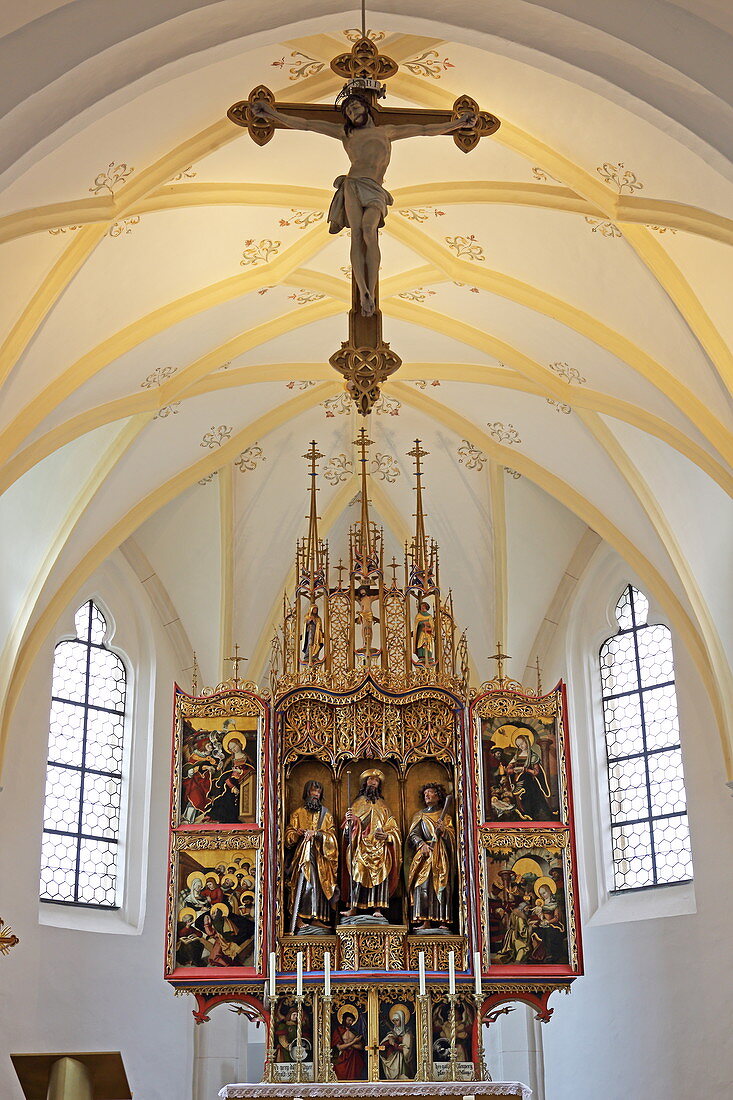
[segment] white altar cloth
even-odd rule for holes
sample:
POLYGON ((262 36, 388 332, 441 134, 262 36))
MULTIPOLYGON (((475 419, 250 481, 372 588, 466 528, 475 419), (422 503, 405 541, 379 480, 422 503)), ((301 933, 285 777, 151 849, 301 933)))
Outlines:
POLYGON ((400 1082, 394 1081, 366 1082, 354 1081, 325 1082, 305 1082, 300 1084, 268 1083, 254 1084, 250 1083, 230 1084, 223 1087, 218 1094, 220 1100, 266 1100, 277 1097, 281 1100, 312 1100, 316 1098, 363 1097, 367 1098, 421 1096, 428 1098, 454 1097, 460 1100, 471 1097, 481 1100, 485 1097, 513 1097, 517 1100, 532 1100, 532 1092, 526 1085, 516 1082, 453 1081, 428 1082, 418 1081, 400 1082))

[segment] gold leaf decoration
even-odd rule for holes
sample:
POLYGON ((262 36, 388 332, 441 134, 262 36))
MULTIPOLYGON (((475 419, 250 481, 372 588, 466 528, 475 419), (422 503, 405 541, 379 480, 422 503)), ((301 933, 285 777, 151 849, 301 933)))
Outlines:
POLYGON ((261 461, 267 461, 262 448, 256 442, 243 450, 233 464, 243 473, 254 470, 261 461))
POLYGON ((519 445, 522 441, 516 428, 511 424, 507 424, 497 421, 487 424, 490 434, 494 440, 500 443, 508 445, 514 444, 519 445))
POLYGON ((326 64, 300 51, 296 50, 290 53, 290 61, 285 57, 272 62, 272 66, 283 69, 287 67, 289 72, 289 80, 294 81, 316 75, 326 68, 326 64))
POLYGON ((569 366, 566 362, 553 362, 548 365, 550 370, 557 375, 562 378, 570 384, 575 383, 582 385, 586 383, 586 378, 580 374, 577 368, 569 366))
POLYGON ((421 223, 429 220, 430 216, 439 217, 445 216, 445 211, 432 206, 425 206, 416 208, 405 208, 398 211, 400 215, 410 221, 421 223))
POLYGON ((279 250, 281 246, 281 242, 270 239, 263 239, 256 244, 253 238, 245 241, 245 248, 242 254, 242 259, 239 266, 254 266, 261 263, 267 263, 279 250))
POLYGON ((324 215, 323 211, 313 210, 304 210, 291 208, 291 217, 287 219, 280 219, 279 224, 282 227, 296 226, 296 227, 304 230, 309 226, 318 222, 323 219, 324 215))
POLYGON ((613 223, 607 220, 599 219, 586 214, 585 220, 592 228, 593 233, 598 233, 602 236, 612 238, 621 238, 622 234, 618 227, 613 223))
POLYGON ((326 296, 325 294, 309 290, 301 289, 289 295, 287 299, 292 300, 299 304, 307 304, 323 300, 326 296))
POLYGON ((14 934, 12 929, 9 925, 5 923, 2 917, 0 917, 0 955, 7 955, 12 947, 16 946, 20 941, 18 937, 14 934))
POLYGON ((124 235, 130 234, 133 228, 140 224, 141 219, 139 215, 132 215, 119 221, 115 221, 109 229, 108 235, 113 238, 117 238, 124 235))
POLYGON ((217 426, 212 426, 209 431, 205 433, 200 443, 200 447, 212 450, 221 447, 223 443, 231 437, 233 427, 222 425, 217 426))
POLYGON ((415 75, 439 80, 447 69, 455 67, 446 57, 441 59, 437 50, 427 50, 410 61, 404 63, 403 67, 415 75))
POLYGON ((107 168, 98 174, 89 190, 93 194, 98 195, 101 191, 106 191, 112 196, 116 188, 120 186, 127 180, 134 170, 125 163, 120 163, 116 164, 113 160, 107 167, 107 168))
POLYGON ((481 471, 488 460, 484 452, 482 451, 469 441, 464 439, 459 447, 457 451, 459 462, 467 468, 481 471))
POLYGON ((426 289, 422 287, 417 287, 412 290, 403 292, 397 295, 399 298, 407 301, 420 302, 426 301, 429 296, 435 296, 436 292, 430 289, 426 289))
POLYGON ((624 163, 613 164, 609 162, 605 162, 595 170, 603 180, 617 189, 619 195, 626 194, 632 194, 636 191, 643 189, 643 185, 632 171, 625 168, 624 163))
POLYGON ((478 242, 474 234, 466 236, 445 237, 445 241, 450 249, 455 252, 458 257, 473 262, 485 262, 484 249, 478 242))

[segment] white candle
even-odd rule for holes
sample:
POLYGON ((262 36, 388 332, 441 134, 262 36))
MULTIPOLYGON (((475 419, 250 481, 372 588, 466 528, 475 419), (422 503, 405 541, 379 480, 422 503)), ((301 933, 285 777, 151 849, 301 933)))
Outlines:
POLYGON ((271 952, 269 958, 269 996, 274 999, 276 995, 276 956, 274 952, 271 952))
POLYGON ((455 994, 456 990, 455 981, 455 950, 450 950, 448 959, 449 987, 449 994, 455 994))
POLYGON ((324 953, 324 996, 331 996, 331 956, 330 951, 326 950, 324 953))
POLYGON ((479 952, 474 952, 474 968, 475 990, 476 995, 480 996, 482 992, 482 977, 481 956, 479 952))
POLYGON ((425 955, 424 951, 419 951, 419 995, 424 996, 426 992, 425 961, 425 955))
POLYGON ((297 954, 296 996, 303 996, 303 952, 300 950, 297 954))

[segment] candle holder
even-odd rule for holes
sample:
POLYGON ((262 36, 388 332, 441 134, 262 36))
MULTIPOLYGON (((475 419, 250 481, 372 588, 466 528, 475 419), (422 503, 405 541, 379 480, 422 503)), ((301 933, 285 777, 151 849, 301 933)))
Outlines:
POLYGON ((455 993, 449 993, 446 995, 449 1002, 450 1040, 450 1064, 449 1079, 456 1082, 459 1078, 457 1074, 457 1016, 456 1018, 458 995, 455 993))
POLYGON ((473 992, 473 999, 476 1006, 476 1025, 477 1047, 476 1068, 478 1072, 478 1079, 484 1081, 492 1081, 485 1058, 485 1047, 483 1033, 483 1019, 482 1015, 483 997, 483 993, 479 993, 473 992))
POLYGON ((273 997, 268 993, 264 999, 265 1007, 269 1013, 267 1049, 264 1071, 264 1081, 272 1084, 275 1080, 274 1064, 275 1066, 275 1018, 278 999, 277 995, 273 997))
POLYGON ((331 1030, 332 994, 324 994, 321 999, 322 1012, 321 1029, 321 1045, 322 1051, 319 1078, 322 1082, 332 1082, 337 1080, 333 1066, 333 1051, 331 1045, 331 1030))
POLYGON ((432 1061, 430 1054, 432 1045, 431 1040, 431 996, 427 993, 417 995, 417 1001, 420 1023, 422 1042, 422 1049, 420 1065, 420 1079, 424 1081, 434 1080, 432 1069, 432 1061))
POLYGON ((295 994, 297 1020, 296 1027, 296 1047, 297 1055, 296 1059, 295 1080, 298 1084, 303 1083, 303 1065, 305 1058, 300 1057, 303 1053, 302 1038, 303 1010, 303 1006, 305 998, 304 994, 295 994))

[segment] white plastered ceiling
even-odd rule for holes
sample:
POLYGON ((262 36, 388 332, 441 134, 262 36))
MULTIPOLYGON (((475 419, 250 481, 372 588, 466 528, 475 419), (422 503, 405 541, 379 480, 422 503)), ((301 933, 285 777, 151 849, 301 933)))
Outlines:
MULTIPOLYGON (((370 498, 390 555, 399 556, 415 510, 409 451, 418 436, 426 450, 428 528, 440 543, 443 587, 451 588, 479 676, 500 637, 520 677, 542 647, 547 611, 588 528, 615 547, 656 598, 692 655, 713 702, 731 775, 730 569, 732 427, 730 305, 733 186, 710 139, 710 112, 728 110, 710 73, 704 127, 685 129, 671 93, 669 118, 660 115, 660 91, 634 99, 623 74, 641 43, 618 45, 618 86, 608 81, 607 28, 576 24, 568 11, 541 13, 555 34, 566 31, 564 59, 532 52, 501 35, 503 7, 472 6, 483 33, 407 20, 405 10, 369 17, 382 49, 401 63, 389 99, 402 105, 448 106, 465 91, 502 119, 502 128, 466 157, 446 137, 397 143, 386 181, 396 199, 382 234, 384 333, 404 362, 367 427, 372 438, 370 498), (584 49, 589 36, 598 46, 595 74, 584 49)), ((119 51, 136 49, 117 26, 116 89, 63 120, 71 99, 58 88, 59 129, 36 134, 0 192, 3 292, 0 296, 0 476, 3 556, 1 704, 6 723, 31 662, 67 602, 99 563, 132 537, 154 568, 209 678, 221 676, 235 639, 249 659, 247 674, 265 682, 268 645, 307 509, 304 452, 314 438, 322 451, 319 505, 334 561, 344 552, 357 489, 353 441, 360 425, 327 361, 347 335, 349 241, 328 236, 324 213, 345 155, 338 143, 316 135, 278 132, 264 149, 225 119, 227 106, 264 82, 283 100, 332 99, 341 86, 327 62, 345 47, 357 16, 280 3, 281 27, 247 35, 240 11, 220 43, 211 36, 226 5, 209 5, 211 37, 198 50, 179 35, 175 62, 133 66, 123 81, 119 51)), ((0 41, 32 54, 53 20, 86 5, 69 4, 0 41)), ((639 73, 662 64, 648 53, 639 73)), ((706 35, 704 13, 695 19, 695 33, 706 35)))

